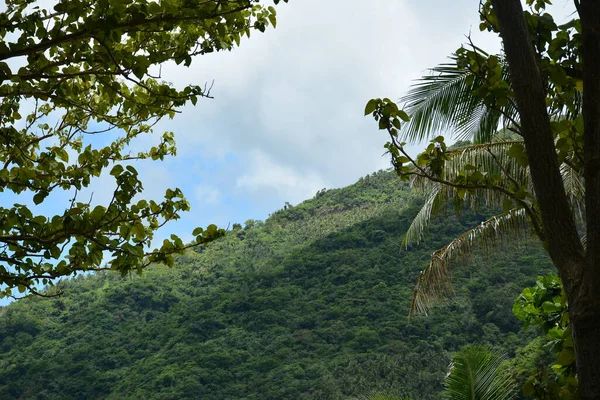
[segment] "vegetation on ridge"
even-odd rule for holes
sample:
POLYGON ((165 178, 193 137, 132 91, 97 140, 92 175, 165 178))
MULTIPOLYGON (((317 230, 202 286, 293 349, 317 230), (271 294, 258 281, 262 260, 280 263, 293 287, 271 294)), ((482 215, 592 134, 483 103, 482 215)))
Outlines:
POLYGON ((465 213, 462 217, 448 216, 431 224, 430 234, 420 246, 401 251, 400 242, 422 201, 404 186, 392 172, 379 171, 346 188, 318 192, 316 197, 297 206, 275 212, 267 221, 248 221, 217 241, 179 258, 174 269, 152 268, 142 275, 122 278, 110 273, 64 282, 66 295, 53 299, 28 299, 0 309, 0 397, 10 399, 195 399, 342 399, 380 391, 421 399, 438 399, 452 354, 466 344, 486 342, 512 355, 536 334, 524 331, 510 310, 521 289, 536 282, 534 277, 552 268, 542 249, 526 238, 508 244, 498 256, 476 254, 464 264, 474 263, 477 268, 457 268, 454 279, 457 295, 450 305, 439 309, 429 317, 415 317, 409 325, 407 317, 414 282, 432 249, 486 218, 485 214, 465 213))

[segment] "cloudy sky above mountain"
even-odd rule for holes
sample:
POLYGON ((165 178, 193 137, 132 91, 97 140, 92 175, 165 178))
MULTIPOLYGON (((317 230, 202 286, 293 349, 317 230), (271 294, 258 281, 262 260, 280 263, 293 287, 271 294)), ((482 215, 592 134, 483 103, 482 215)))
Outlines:
POLYGON ((173 224, 171 228, 183 234, 193 225, 205 225, 214 221, 222 226, 251 219, 263 219, 287 201, 295 204, 313 196, 319 189, 346 186, 366 174, 389 166, 389 159, 382 155, 386 138, 371 120, 363 116, 364 105, 372 97, 398 98, 428 68, 440 63, 464 42, 471 30, 475 43, 493 52, 499 50, 499 40, 492 35, 478 33, 477 3, 469 0, 448 1, 332 0, 293 0, 278 7, 278 27, 263 34, 254 34, 235 51, 200 57, 189 69, 170 67, 163 69, 163 76, 175 84, 214 82, 213 100, 200 100, 196 107, 188 107, 172 121, 163 121, 158 130, 173 130, 178 136, 179 156, 160 165, 139 166, 148 179, 146 187, 150 195, 156 196, 169 186, 178 186, 184 190, 192 204, 192 210, 184 221, 173 224))
MULTIPOLYGON (((144 198, 161 199, 167 188, 181 187, 189 200, 193 209, 181 219, 166 226, 157 236, 158 241, 174 232, 189 242, 194 227, 215 223, 223 227, 253 219, 264 219, 287 202, 295 204, 312 197, 319 189, 340 187, 353 183, 360 177, 389 166, 389 158, 383 155, 386 135, 379 131, 372 119, 363 116, 364 107, 369 98, 382 97, 397 99, 429 68, 441 63, 471 35, 475 44, 489 52, 499 52, 500 40, 492 34, 479 32, 478 2, 471 0, 291 0, 278 6, 278 27, 263 34, 255 33, 232 52, 212 54, 197 58, 190 68, 167 65, 162 70, 162 77, 176 85, 214 83, 212 91, 213 99, 200 99, 195 107, 185 107, 175 119, 162 121, 156 128, 156 136, 165 131, 175 131, 178 143, 178 155, 163 162, 139 162, 136 166, 145 183, 144 198)), ((94 204, 108 203, 115 183, 105 172, 81 198, 92 195, 94 204)), ((561 23, 573 10, 572 1, 559 0, 550 12, 561 23)), ((45 214, 61 213, 68 204, 49 200, 35 211, 45 214)), ((5 207, 17 202, 32 205, 31 199, 4 193, 0 202, 5 207)), ((140 148, 150 146, 157 138, 148 137, 135 145, 140 148)), ((56 199, 66 201, 72 194, 65 193, 56 199)), ((42 6, 53 4, 53 0, 39 0, 42 6)), ((414 145, 411 150, 416 153, 423 145, 414 145)))
MULTIPOLYGON (((291 0, 278 6, 278 26, 263 34, 255 33, 233 52, 213 54, 197 58, 190 68, 170 66, 162 69, 163 77, 177 85, 213 83, 212 98, 200 100, 195 107, 187 107, 173 120, 163 121, 156 129, 175 131, 178 143, 178 156, 162 163, 142 163, 138 167, 146 183, 147 197, 159 198, 167 187, 179 187, 185 192, 193 209, 183 220, 171 224, 167 229, 187 239, 193 227, 216 223, 223 227, 250 219, 264 219, 287 202, 296 204, 313 196, 319 189, 341 187, 352 183, 360 177, 389 166, 389 159, 383 155, 384 134, 378 130, 372 119, 363 116, 364 105, 372 97, 399 98, 407 89, 413 80, 423 75, 427 69, 441 62, 471 36, 475 44, 489 52, 499 52, 500 40, 492 34, 479 32, 478 2, 471 0, 368 0, 291 0)), ((566 0, 555 5, 554 15, 564 15, 572 9, 572 4, 566 0)))
MULTIPOLYGON (((179 155, 161 162, 142 162, 136 165, 145 182, 145 197, 160 199, 167 188, 180 187, 192 204, 192 211, 181 220, 168 225, 161 236, 174 232, 188 240, 193 227, 216 223, 223 227, 250 219, 264 219, 287 202, 295 204, 312 197, 319 189, 341 187, 352 183, 360 177, 390 165, 382 147, 387 139, 371 119, 363 116, 364 105, 372 97, 400 98, 414 80, 439 63, 466 41, 466 36, 471 32, 474 43, 490 52, 497 52, 500 47, 499 39, 492 34, 479 32, 478 2, 471 0, 368 0, 291 0, 278 6, 278 27, 263 34, 256 32, 232 52, 212 54, 197 58, 190 68, 168 65, 162 69, 162 77, 176 85, 214 83, 212 91, 213 99, 200 99, 195 107, 186 107, 175 119, 162 121, 157 127, 156 135, 166 130, 176 132, 179 155)), ((91 188, 95 204, 110 199, 113 183, 109 176, 102 176, 91 188)), ((562 0, 552 13, 564 15, 572 9, 571 1, 562 0)), ((149 145, 157 138, 148 138, 135 145, 142 147, 149 145)), ((2 204, 14 200, 5 196, 2 204)))

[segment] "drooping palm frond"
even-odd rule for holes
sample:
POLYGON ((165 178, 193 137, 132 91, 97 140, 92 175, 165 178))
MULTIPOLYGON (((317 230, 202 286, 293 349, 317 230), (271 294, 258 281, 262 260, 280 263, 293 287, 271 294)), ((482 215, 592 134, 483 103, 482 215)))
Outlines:
POLYGON ((455 239, 442 249, 435 251, 432 255, 430 263, 420 274, 414 291, 410 314, 425 313, 434 306, 438 300, 452 296, 454 292, 452 287, 450 270, 448 265, 449 261, 473 252, 474 248, 491 249, 500 244, 504 238, 528 232, 529 226, 529 221, 524 208, 514 208, 505 213, 493 217, 489 219, 455 239))
POLYGON ((475 144, 459 150, 455 152, 457 157, 451 157, 452 162, 448 163, 445 169, 445 177, 448 179, 455 179, 459 174, 464 173, 468 166, 470 165, 488 174, 496 174, 501 176, 504 180, 502 184, 506 184, 512 179, 524 184, 528 182, 529 176, 528 168, 523 168, 514 157, 509 156, 509 151, 513 145, 522 145, 524 141, 518 140, 511 140, 509 141, 500 141, 482 144, 475 144))
MULTIPOLYGON (((400 100, 404 105, 404 109, 410 116, 410 121, 404 124, 400 133, 402 137, 412 142, 417 142, 438 135, 443 132, 460 140, 469 139, 476 143, 488 143, 498 130, 501 124, 507 124, 518 120, 518 112, 511 102, 499 107, 488 107, 483 101, 474 95, 474 91, 483 85, 481 79, 470 71, 457 66, 457 57, 453 54, 451 63, 442 64, 430 70, 430 74, 420 78, 400 100)), ((503 79, 508 79, 508 72, 506 64, 500 58, 503 69, 503 79)))
MULTIPOLYGON (((474 145, 449 153, 451 159, 445 162, 444 171, 444 178, 449 181, 455 181, 458 175, 468 173, 474 169, 484 172, 490 176, 495 175, 501 178, 499 185, 505 188, 516 182, 520 185, 531 186, 528 168, 523 168, 514 158, 509 156, 508 152, 513 144, 522 144, 522 141, 507 141, 486 144, 474 145)), ((412 222, 403 240, 403 246, 407 247, 420 242, 432 218, 436 213, 447 205, 449 201, 455 199, 459 194, 453 187, 434 182, 424 177, 417 176, 412 183, 415 189, 427 195, 425 203, 412 222)), ((485 189, 479 189, 471 193, 465 193, 463 200, 471 209, 476 209, 482 206, 500 208, 508 197, 501 192, 485 189)))
POLYGON ((449 396, 451 400, 508 400, 514 398, 516 394, 516 382, 506 374, 501 373, 500 367, 505 358, 501 353, 479 346, 466 346, 454 355, 449 373, 445 380, 445 391, 449 396))
MULTIPOLYGON (((445 247, 433 253, 429 266, 421 274, 414 293, 411 314, 428 310, 436 300, 453 294, 448 264, 463 254, 471 252, 475 243, 485 249, 492 249, 494 245, 502 244, 502 237, 520 233, 526 230, 530 223, 525 209, 513 202, 514 208, 508 213, 494 217, 457 238, 445 247)), ((450 159, 444 163, 444 179, 452 182, 461 174, 469 173, 469 171, 478 170, 490 176, 500 177, 495 184, 506 189, 515 184, 535 195, 528 167, 523 167, 509 152, 512 146, 525 144, 520 139, 482 144, 471 145, 449 153, 450 159)), ((453 200, 457 199, 458 191, 453 187, 429 180, 427 177, 416 176, 412 183, 416 190, 426 194, 425 203, 413 220, 402 242, 403 247, 408 247, 421 241, 433 217, 453 200)), ((572 208, 579 221, 584 221, 585 197, 583 175, 571 162, 566 162, 561 165, 561 172, 566 193, 572 208)), ((481 207, 501 208, 510 197, 500 191, 485 188, 463 193, 462 202, 471 209, 477 209, 481 207)))
POLYGON ((447 201, 447 196, 442 196, 442 185, 438 184, 432 184, 424 204, 412 221, 410 226, 406 233, 402 243, 403 247, 407 247, 413 244, 418 244, 421 240, 426 230, 430 223, 432 216, 437 214, 441 206, 445 206, 445 201, 447 201))

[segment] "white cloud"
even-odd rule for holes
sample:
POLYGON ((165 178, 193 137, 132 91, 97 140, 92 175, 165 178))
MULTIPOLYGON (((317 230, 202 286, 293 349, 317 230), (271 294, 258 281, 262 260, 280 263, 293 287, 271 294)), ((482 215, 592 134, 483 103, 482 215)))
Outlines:
POLYGON ((217 188, 213 186, 205 184, 199 184, 194 187, 194 194, 196 201, 200 202, 205 204, 212 205, 218 204, 221 200, 222 196, 221 191, 217 188))
POLYGON ((237 187, 263 197, 269 197, 275 194, 291 202, 296 203, 312 196, 319 190, 325 186, 324 182, 320 178, 314 171, 297 171, 293 168, 275 163, 268 155, 260 151, 254 151, 250 157, 249 169, 237 179, 237 187))
MULTIPOLYGON (((338 187, 351 183, 359 177, 390 164, 386 157, 382 157, 386 136, 377 129, 373 121, 362 115, 365 103, 372 97, 398 98, 425 69, 441 62, 465 40, 464 34, 478 24, 477 5, 467 0, 452 2, 433 1, 429 6, 408 1, 373 0, 369 1, 327 0, 301 0, 278 6, 278 27, 263 34, 254 34, 237 49, 229 53, 213 54, 197 59, 190 69, 184 70, 171 66, 163 70, 165 77, 178 85, 190 82, 198 84, 215 79, 214 100, 200 100, 196 108, 188 107, 175 120, 162 123, 161 128, 178 132, 180 155, 208 158, 223 158, 224 154, 237 154, 242 158, 254 158, 249 154, 262 154, 276 170, 314 180, 313 188, 323 185, 338 187)), ((473 32, 474 40, 485 48, 498 50, 498 40, 492 35, 473 32)), ((250 182, 247 171, 238 171, 238 181, 250 182)))

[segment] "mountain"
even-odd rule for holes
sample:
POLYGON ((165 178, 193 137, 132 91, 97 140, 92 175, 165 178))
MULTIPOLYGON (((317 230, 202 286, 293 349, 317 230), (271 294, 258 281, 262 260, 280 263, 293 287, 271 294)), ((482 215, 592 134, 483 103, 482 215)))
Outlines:
POLYGON ((417 316, 409 322, 407 316, 415 281, 432 251, 486 218, 487 213, 464 212, 459 218, 452 212, 435 221, 424 244, 407 250, 400 249, 402 237, 423 200, 388 171, 379 171, 344 189, 322 190, 311 200, 274 212, 265 222, 248 220, 243 227, 237 223, 224 238, 179 257, 175 268, 151 267, 142 274, 122 278, 113 272, 80 277, 61 283, 65 294, 57 298, 30 298, 0 308, 0 399, 345 399, 375 391, 386 391, 421 399, 436 399, 453 352, 468 343, 488 343, 512 353, 536 336, 534 331, 523 331, 511 312, 512 303, 524 287, 534 284, 536 276, 552 271, 552 264, 536 241, 527 237, 506 243, 494 254, 476 254, 455 264, 456 298, 427 316, 417 316))

